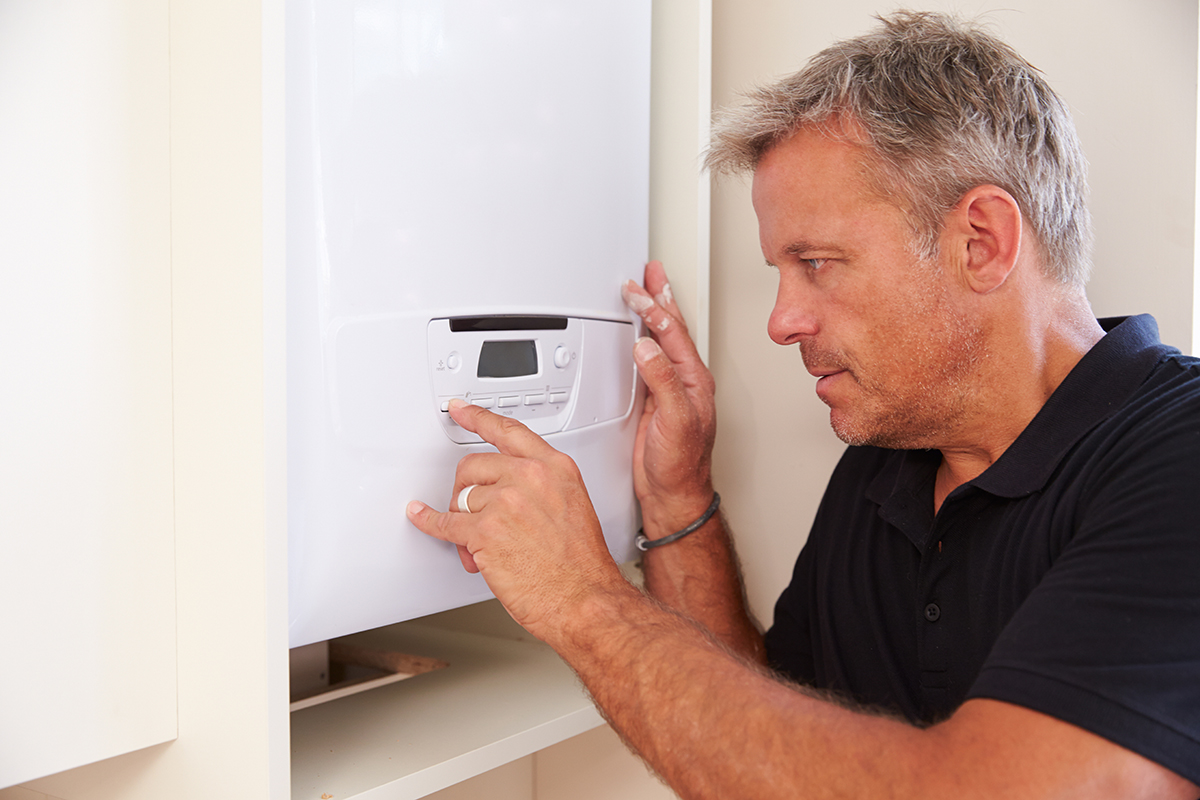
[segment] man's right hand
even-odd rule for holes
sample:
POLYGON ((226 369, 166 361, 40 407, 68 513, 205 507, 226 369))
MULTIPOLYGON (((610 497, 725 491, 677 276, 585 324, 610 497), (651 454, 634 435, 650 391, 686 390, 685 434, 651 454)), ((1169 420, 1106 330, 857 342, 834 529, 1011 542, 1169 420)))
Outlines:
POLYGON ((651 540, 682 528, 701 515, 712 500, 711 456, 715 432, 715 390, 712 376, 700 358, 672 294, 661 262, 652 261, 645 267, 644 288, 629 280, 621 290, 626 304, 643 319, 651 335, 635 343, 634 360, 649 391, 637 436, 634 455, 634 487, 642 507, 645 532, 651 540))

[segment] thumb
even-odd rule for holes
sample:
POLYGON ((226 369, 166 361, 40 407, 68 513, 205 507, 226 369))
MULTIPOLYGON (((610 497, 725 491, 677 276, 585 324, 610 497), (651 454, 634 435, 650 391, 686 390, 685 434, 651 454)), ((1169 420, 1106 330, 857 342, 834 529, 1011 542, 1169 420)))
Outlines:
POLYGON ((469 573, 479 573, 480 570, 471 554, 465 545, 456 545, 460 560, 465 570, 469 573))

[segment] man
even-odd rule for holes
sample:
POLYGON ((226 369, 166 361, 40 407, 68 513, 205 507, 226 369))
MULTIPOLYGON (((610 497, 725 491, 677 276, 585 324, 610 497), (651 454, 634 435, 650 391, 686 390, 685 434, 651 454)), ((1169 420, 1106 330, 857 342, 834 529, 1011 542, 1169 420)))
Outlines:
POLYGON ((683 797, 978 797, 1197 798, 1200 767, 1200 544, 1190 507, 1200 480, 1200 365, 1159 344, 1148 317, 1099 325, 1083 293, 1090 241, 1084 167, 1067 110, 1035 71, 997 40, 939 15, 900 13, 876 32, 836 46, 720 123, 708 164, 718 170, 750 169, 764 255, 779 270, 780 288, 768 329, 776 343, 797 345, 839 436, 851 445, 834 474, 811 534, 765 639, 748 619, 730 541, 715 508, 709 464, 714 429, 713 390, 657 263, 646 268, 645 287, 625 286, 626 300, 655 334, 635 344, 635 359, 650 392, 635 451, 635 487, 644 511, 646 598, 621 578, 607 553, 575 465, 516 423, 456 403, 452 417, 496 445, 499 453, 468 456, 459 466, 454 491, 470 487, 468 513, 439 513, 414 501, 407 513, 423 532, 457 543, 465 567, 480 571, 513 618, 555 648, 580 676, 616 729, 683 797), (810 688, 788 685, 768 665, 810 688))

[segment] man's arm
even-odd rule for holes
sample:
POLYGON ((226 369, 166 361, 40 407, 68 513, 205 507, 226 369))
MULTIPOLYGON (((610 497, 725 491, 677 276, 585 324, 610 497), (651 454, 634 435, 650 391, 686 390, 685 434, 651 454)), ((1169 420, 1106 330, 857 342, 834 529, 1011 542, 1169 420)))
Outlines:
POLYGON ((1021 707, 988 700, 969 700, 948 722, 923 730, 890 718, 853 711, 783 684, 722 652, 689 627, 686 621, 648 612, 638 597, 600 597, 556 645, 580 674, 618 731, 685 798, 864 798, 1056 798, 1197 798, 1200 789, 1158 765, 1079 728, 1021 707))
MULTIPOLYGON (((689 336, 684 318, 673 297, 661 263, 652 261, 645 270, 644 288, 630 282, 621 291, 628 306, 642 317, 653 338, 637 342, 634 357, 648 391, 634 452, 634 481, 643 516, 644 533, 652 541, 682 529, 700 517, 712 500, 711 456, 715 432, 714 382, 689 336)), ((758 663, 764 661, 762 637, 747 613, 739 566, 724 520, 718 515, 684 539, 646 551, 642 559, 647 591, 658 600, 702 623, 727 646, 758 663)))
POLYGON ((682 797, 736 799, 868 797, 927 798, 1153 798, 1195 800, 1200 789, 1164 768, 1086 731, 1024 708, 988 700, 969 700, 950 720, 927 729, 845 708, 780 683, 752 664, 730 653, 704 626, 637 591, 623 579, 611 559, 574 463, 519 423, 462 403, 450 409, 456 421, 496 445, 500 453, 471 455, 460 463, 454 490, 480 483, 471 496, 472 514, 439 513, 418 502, 409 504, 409 517, 420 530, 459 545, 466 567, 480 570, 499 599, 519 623, 552 646, 574 668, 616 729, 682 797))

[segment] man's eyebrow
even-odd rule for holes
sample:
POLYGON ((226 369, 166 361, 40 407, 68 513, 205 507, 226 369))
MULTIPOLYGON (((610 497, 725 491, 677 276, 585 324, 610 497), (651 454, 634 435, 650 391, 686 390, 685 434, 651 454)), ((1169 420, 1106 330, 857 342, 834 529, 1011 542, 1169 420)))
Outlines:
POLYGON ((831 245, 809 240, 802 239, 797 240, 783 248, 781 252, 785 255, 791 256, 795 256, 817 252, 837 257, 841 257, 845 255, 845 250, 831 245))
POLYGON ((782 251, 784 254, 793 256, 801 253, 808 252, 816 249, 815 244, 807 240, 798 240, 784 247, 782 251))

